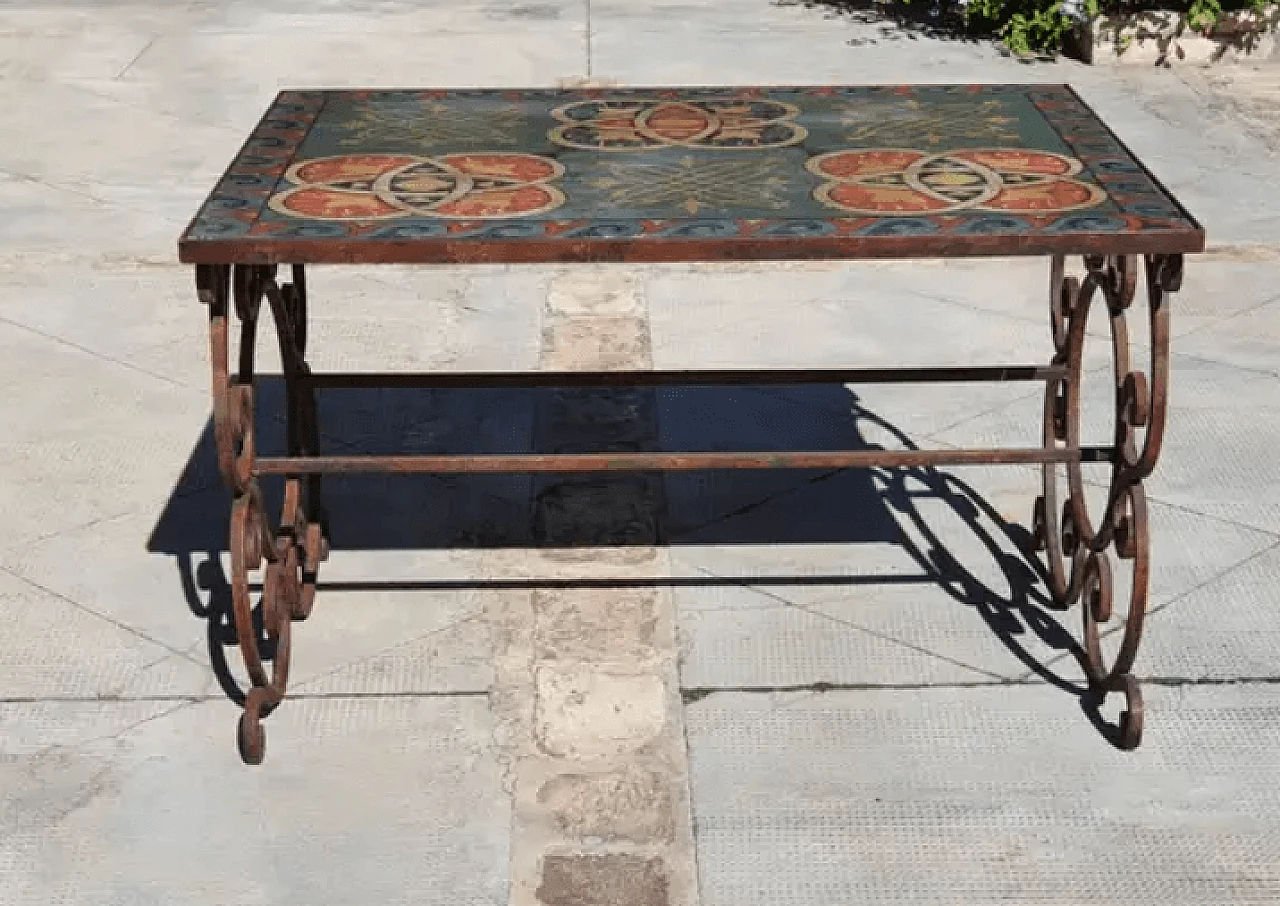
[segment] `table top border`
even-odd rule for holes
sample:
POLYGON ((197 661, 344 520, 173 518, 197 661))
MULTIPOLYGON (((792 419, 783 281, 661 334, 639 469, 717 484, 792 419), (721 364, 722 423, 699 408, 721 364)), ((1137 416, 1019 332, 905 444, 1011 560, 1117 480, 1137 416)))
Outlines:
MULTIPOLYGON (((405 264, 528 263, 680 263, 755 260, 851 260, 885 258, 976 257, 1058 254, 1166 254, 1202 252, 1206 233, 1197 220, 1069 83, 915 83, 864 85, 686 85, 567 88, 321 88, 279 90, 177 242, 180 262, 199 264, 288 264, 401 263, 405 264), (602 238, 533 240, 496 238, 379 240, 331 238, 230 237, 225 239, 191 238, 197 223, 221 192, 234 186, 237 170, 256 143, 272 135, 268 125, 282 103, 303 104, 307 127, 273 161, 256 172, 274 178, 271 188, 253 193, 257 203, 246 220, 257 221, 276 182, 292 163, 331 97, 336 95, 414 93, 444 95, 584 97, 693 92, 817 92, 854 89, 889 90, 967 89, 1063 90, 1098 123, 1160 193, 1174 205, 1188 226, 1135 232, 1094 231, 990 235, 850 235, 795 238, 788 236, 735 236, 715 238, 602 238)), ((1046 121, 1069 147, 1074 147, 1048 115, 1046 121)), ((830 218, 834 221, 855 222, 864 218, 830 218)))
MULTIPOLYGON (((1086 109, 1103 128, 1114 142, 1130 157, 1152 183, 1178 210, 1184 219, 1193 226, 1193 231, 1199 234, 1203 248, 1204 229, 1198 220, 1148 167, 1142 160, 1116 133, 1107 122, 1075 89, 1070 83, 1052 83, 1056 86, 1064 88, 1078 103, 1086 109)), ((1057 133, 1057 125, 1051 120, 1046 120, 1057 133)), ((1059 133, 1060 138, 1066 139, 1059 133)))

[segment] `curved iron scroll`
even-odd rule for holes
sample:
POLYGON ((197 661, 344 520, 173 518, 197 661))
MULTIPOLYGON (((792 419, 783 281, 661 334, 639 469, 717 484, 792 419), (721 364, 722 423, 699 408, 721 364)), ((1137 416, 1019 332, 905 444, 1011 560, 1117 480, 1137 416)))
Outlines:
POLYGON ((1126 704, 1118 726, 1117 744, 1124 749, 1136 748, 1142 737, 1143 705, 1140 687, 1132 672, 1147 609, 1150 569, 1148 512, 1143 483, 1153 470, 1160 451, 1167 417, 1169 369, 1169 294, 1181 288, 1182 256, 1149 256, 1142 262, 1135 256, 1085 256, 1083 278, 1067 274, 1064 257, 1054 257, 1051 270, 1051 331, 1055 348, 1054 364, 1065 366, 1065 376, 1047 384, 1044 408, 1044 442, 1047 447, 1080 450, 1082 362, 1088 321, 1095 302, 1102 301, 1109 321, 1115 415, 1110 474, 1105 505, 1097 517, 1089 512, 1080 460, 1067 464, 1064 483, 1058 465, 1043 466, 1043 493, 1034 506, 1034 533, 1039 547, 1045 551, 1050 589, 1057 605, 1065 608, 1082 601, 1084 666, 1091 690, 1100 699, 1110 692, 1123 692, 1126 704), (1127 614, 1115 628, 1122 634, 1118 651, 1108 666, 1101 639, 1115 616, 1112 557, 1132 562, 1127 614), (1134 366, 1128 318, 1137 294, 1140 268, 1144 273, 1151 362, 1146 369, 1134 366))
POLYGON ((233 618, 238 642, 251 685, 246 694, 237 736, 240 755, 247 764, 259 764, 265 755, 265 735, 261 721, 282 701, 287 685, 291 648, 291 622, 308 617, 314 601, 318 566, 327 556, 327 522, 321 501, 320 475, 285 475, 280 521, 274 527, 265 513, 263 495, 255 475, 255 345, 258 319, 265 298, 276 328, 285 385, 288 453, 292 456, 316 455, 319 451, 315 396, 306 362, 306 290, 302 266, 292 267, 292 283, 277 283, 275 266, 204 265, 197 268, 197 286, 202 301, 209 306, 214 436, 220 472, 233 497, 229 543, 233 618), (240 326, 234 375, 229 369, 232 308, 240 326), (251 594, 250 573, 261 572, 261 595, 256 609, 251 594))

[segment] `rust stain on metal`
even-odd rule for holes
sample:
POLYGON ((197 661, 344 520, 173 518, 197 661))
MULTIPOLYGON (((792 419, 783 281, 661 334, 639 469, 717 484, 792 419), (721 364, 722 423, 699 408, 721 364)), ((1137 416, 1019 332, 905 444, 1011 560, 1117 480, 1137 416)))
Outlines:
POLYGON ((1100 699, 1111 691, 1123 694, 1127 705, 1116 730, 1116 745, 1133 750, 1141 741, 1144 711, 1140 686, 1132 671, 1147 612, 1150 572, 1150 537, 1144 481, 1154 469, 1161 447, 1168 413, 1170 294, 1180 288, 1184 263, 1181 256, 1150 256, 1143 263, 1133 256, 1086 256, 1084 279, 1066 275, 1063 258, 1054 259, 1051 275, 1051 326, 1056 350, 1054 362, 1066 367, 1067 374, 1046 386, 1044 446, 1068 450, 1079 449, 1083 355, 1089 314, 1097 302, 1109 320, 1115 390, 1115 433, 1110 460, 1113 465, 1106 504, 1096 516, 1089 511, 1079 458, 1066 463, 1065 491, 1057 466, 1043 467, 1043 492, 1033 510, 1034 533, 1048 563, 1049 586, 1058 607, 1080 605, 1083 617, 1083 660, 1092 693, 1100 699), (1132 561, 1131 579, 1119 650, 1108 665, 1100 635, 1116 614, 1112 558, 1132 561), (1142 271, 1148 300, 1145 306, 1151 353, 1150 376, 1133 367, 1128 320, 1142 271))
POLYGON ((680 471, 726 469, 779 469, 902 468, 951 465, 1068 463, 1078 460, 1079 452, 1071 449, 1017 449, 870 450, 771 452, 627 453, 443 455, 356 455, 301 457, 259 457, 255 474, 309 474, 379 472, 462 474, 469 473, 559 473, 633 471, 680 471))

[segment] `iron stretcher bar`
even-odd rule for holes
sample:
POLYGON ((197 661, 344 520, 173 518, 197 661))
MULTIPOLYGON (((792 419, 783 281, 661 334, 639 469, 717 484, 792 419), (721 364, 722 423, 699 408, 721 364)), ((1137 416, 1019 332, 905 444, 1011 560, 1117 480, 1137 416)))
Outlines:
POLYGON ((872 450, 793 452, 595 453, 447 455, 368 455, 259 457, 255 471, 259 475, 380 472, 405 473, 554 473, 638 471, 680 471, 722 469, 779 469, 892 468, 991 464, 1006 465, 1111 461, 1112 448, 1056 449, 1037 448, 1013 449, 899 450, 872 450))
POLYGON ((1002 365, 982 366, 839 369, 806 369, 546 372, 313 373, 305 379, 310 386, 321 389, 394 388, 519 389, 583 387, 612 387, 838 384, 1049 381, 1066 379, 1066 368, 1062 365, 1002 365))

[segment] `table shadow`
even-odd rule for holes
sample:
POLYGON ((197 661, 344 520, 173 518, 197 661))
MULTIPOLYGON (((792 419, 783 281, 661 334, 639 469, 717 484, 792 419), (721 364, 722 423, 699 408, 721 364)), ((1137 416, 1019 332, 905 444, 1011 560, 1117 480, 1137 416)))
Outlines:
MULTIPOLYGON (((898 546, 920 567, 919 575, 886 577, 873 574, 642 577, 633 579, 493 579, 325 582, 322 568, 320 590, 399 590, 495 589, 560 587, 872 585, 906 581, 933 584, 978 613, 995 636, 1035 676, 1076 697, 1089 720, 1114 744, 1119 737, 1087 689, 1041 662, 1021 640, 1034 638, 1054 652, 1070 652, 1082 663, 1082 650, 1056 616, 1027 528, 1007 520, 966 481, 940 468, 732 471, 571 477, 569 481, 597 488, 624 482, 620 500, 635 500, 635 481, 657 489, 658 518, 636 530, 634 512, 610 513, 610 506, 559 507, 551 520, 543 503, 566 479, 547 475, 350 475, 325 477, 333 556, 348 550, 551 548, 614 545, 888 544, 898 546), (1001 591, 952 553, 917 502, 939 502, 971 532, 999 568, 1001 591)), ((557 390, 341 390, 320 395, 321 453, 524 453, 619 448, 617 442, 568 437, 547 413, 556 411, 557 390)), ((868 408, 845 386, 668 388, 643 392, 642 416, 653 420, 645 438, 626 440, 623 449, 718 450, 842 450, 916 447, 904 432, 868 408)), ((228 667, 224 649, 237 644, 223 559, 229 523, 229 496, 221 485, 210 422, 202 433, 148 541, 148 551, 174 557, 185 604, 207 622, 210 657, 226 695, 240 703, 244 695, 228 667)), ((258 416, 259 455, 283 453, 284 427, 281 418, 258 416)), ((282 412, 283 384, 270 374, 258 380, 259 412, 282 412)), ((263 482, 268 512, 278 511, 279 483, 263 482)), ((259 631, 266 656, 271 646, 259 631)))

